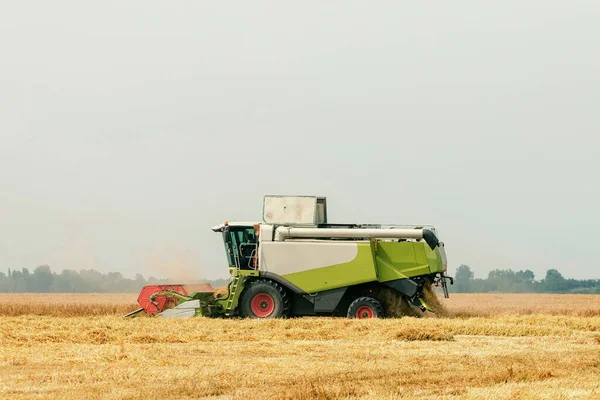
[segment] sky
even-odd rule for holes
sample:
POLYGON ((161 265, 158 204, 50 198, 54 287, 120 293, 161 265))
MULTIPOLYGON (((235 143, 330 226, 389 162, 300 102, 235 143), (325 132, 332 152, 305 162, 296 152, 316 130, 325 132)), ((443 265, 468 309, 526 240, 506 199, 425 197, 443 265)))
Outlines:
POLYGON ((460 264, 468 264, 479 278, 494 269, 531 269, 539 280, 552 267, 573 278, 600 278, 597 251, 600 195, 598 150, 600 125, 600 4, 596 1, 411 2, 307 1, 200 2, 128 1, 0 1, 0 270, 49 264, 53 270, 90 269, 184 279, 214 279, 228 275, 222 240, 210 227, 226 220, 261 220, 264 194, 326 195, 330 222, 434 224, 445 244, 451 275, 460 264))

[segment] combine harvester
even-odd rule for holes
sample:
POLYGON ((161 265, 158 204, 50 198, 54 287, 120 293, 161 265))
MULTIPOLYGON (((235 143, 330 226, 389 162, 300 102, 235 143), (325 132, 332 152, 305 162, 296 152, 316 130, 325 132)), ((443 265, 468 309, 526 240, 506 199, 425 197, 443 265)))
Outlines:
POLYGON ((213 227, 213 231, 222 234, 229 266, 230 280, 226 292, 218 294, 210 285, 150 285, 143 288, 138 298, 140 308, 126 316, 132 316, 142 312, 163 317, 188 317, 192 316, 270 318, 294 316, 346 316, 350 318, 382 318, 384 314, 380 293, 390 290, 421 311, 431 310, 424 299, 424 289, 431 285, 442 286, 445 297, 448 297, 447 282, 454 283, 445 274, 447 267, 444 245, 439 239, 434 226, 353 224, 330 224, 327 220, 326 198, 311 196, 264 196, 263 222, 227 222, 213 227))

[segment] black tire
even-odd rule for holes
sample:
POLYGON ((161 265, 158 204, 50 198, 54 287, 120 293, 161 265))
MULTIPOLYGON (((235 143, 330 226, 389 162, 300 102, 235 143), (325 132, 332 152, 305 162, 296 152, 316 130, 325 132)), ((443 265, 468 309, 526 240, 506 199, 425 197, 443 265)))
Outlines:
POLYGON ((358 318, 362 319, 367 318, 383 318, 384 314, 383 307, 379 301, 371 297, 360 297, 353 301, 350 305, 348 309, 347 318, 358 318))
POLYGON ((240 316, 246 318, 283 318, 288 316, 290 311, 290 298, 285 288, 276 282, 264 279, 260 279, 249 282, 242 293, 239 304, 240 316))

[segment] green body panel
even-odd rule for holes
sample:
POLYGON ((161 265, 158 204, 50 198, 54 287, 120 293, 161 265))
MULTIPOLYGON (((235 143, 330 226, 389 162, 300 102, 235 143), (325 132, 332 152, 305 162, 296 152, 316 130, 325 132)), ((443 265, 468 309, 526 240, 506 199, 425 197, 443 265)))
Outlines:
POLYGON ((383 282, 393 280, 430 274, 430 267, 425 248, 429 248, 425 242, 377 242, 375 256, 378 273, 378 281, 383 282))
POLYGON ((313 293, 321 291, 344 287, 377 280, 377 275, 370 243, 358 243, 358 252, 356 258, 350 262, 338 264, 320 268, 283 275, 286 280, 308 293, 313 293))
POLYGON ((259 271, 257 270, 243 270, 237 269, 234 267, 230 267, 229 271, 231 276, 259 276, 259 271))
POLYGON ((429 246, 425 246, 426 254, 427 258, 430 268, 431 273, 440 273, 445 272, 445 270, 440 252, 439 247, 437 247, 433 250, 430 249, 429 246))
POLYGON ((433 250, 424 242, 405 242, 373 241, 369 243, 358 243, 358 253, 355 259, 349 262, 283 275, 286 280, 308 293, 313 293, 374 281, 385 282, 393 280, 421 276, 444 271, 441 256, 438 249, 433 250))

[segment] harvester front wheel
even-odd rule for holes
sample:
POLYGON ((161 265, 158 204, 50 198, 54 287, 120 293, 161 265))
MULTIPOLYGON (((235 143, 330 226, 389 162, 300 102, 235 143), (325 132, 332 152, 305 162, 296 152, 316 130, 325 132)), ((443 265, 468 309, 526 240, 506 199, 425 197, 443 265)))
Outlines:
POLYGON ((240 314, 242 317, 257 318, 278 318, 288 316, 290 308, 290 300, 286 291, 281 285, 274 281, 261 279, 252 281, 247 285, 240 299, 240 314))
POLYGON ((353 301, 350 305, 348 309, 347 317, 350 318, 366 319, 369 318, 384 318, 384 313, 383 308, 380 302, 375 299, 371 297, 360 297, 353 301))

